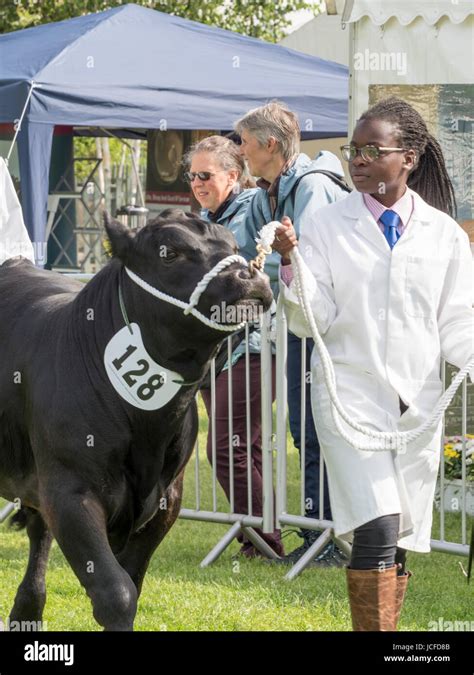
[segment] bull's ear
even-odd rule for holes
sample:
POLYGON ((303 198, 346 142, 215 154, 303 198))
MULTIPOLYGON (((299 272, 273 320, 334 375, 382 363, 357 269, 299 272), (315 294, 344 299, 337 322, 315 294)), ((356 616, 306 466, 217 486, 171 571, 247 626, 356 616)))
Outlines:
POLYGON ((104 210, 103 214, 104 224, 110 243, 112 255, 119 258, 122 262, 126 263, 133 248, 133 235, 129 229, 122 223, 112 218, 107 210, 104 210))

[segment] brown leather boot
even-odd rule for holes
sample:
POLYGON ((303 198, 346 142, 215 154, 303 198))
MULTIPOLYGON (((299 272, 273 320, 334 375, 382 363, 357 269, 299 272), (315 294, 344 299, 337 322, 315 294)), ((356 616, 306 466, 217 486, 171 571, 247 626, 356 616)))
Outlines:
POLYGON ((347 568, 347 580, 353 627, 353 631, 396 631, 395 615, 396 611, 397 577, 397 566, 383 570, 356 570, 347 568))
POLYGON ((395 617, 395 629, 397 628, 402 608, 407 587, 408 581, 412 574, 411 572, 407 571, 403 575, 397 576, 396 596, 395 617))

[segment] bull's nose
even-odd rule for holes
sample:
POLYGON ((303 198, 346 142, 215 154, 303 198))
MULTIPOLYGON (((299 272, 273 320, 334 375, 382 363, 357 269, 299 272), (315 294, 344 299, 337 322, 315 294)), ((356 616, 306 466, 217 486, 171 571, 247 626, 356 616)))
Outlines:
POLYGON ((252 278, 252 275, 249 269, 249 267, 242 267, 237 272, 237 276, 241 279, 243 279, 247 280, 252 278))
POLYGON ((233 263, 224 271, 240 280, 250 280, 253 275, 252 275, 248 265, 244 266, 242 262, 233 263))

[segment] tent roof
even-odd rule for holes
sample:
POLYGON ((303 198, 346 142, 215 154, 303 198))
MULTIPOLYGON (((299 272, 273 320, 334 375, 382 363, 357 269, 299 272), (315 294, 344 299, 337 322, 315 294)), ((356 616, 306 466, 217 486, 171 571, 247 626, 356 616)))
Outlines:
POLYGON ((428 25, 434 25, 445 15, 455 24, 462 23, 469 16, 474 13, 472 0, 387 0, 383 2, 371 0, 351 0, 346 3, 342 17, 343 22, 351 23, 359 21, 363 16, 368 16, 375 25, 382 25, 392 17, 396 17, 402 26, 406 26, 420 15, 428 25))
POLYGON ((248 110, 273 98, 283 100, 298 114, 302 130, 307 137, 341 136, 347 134, 348 71, 345 66, 303 54, 286 48, 135 5, 129 4, 98 13, 20 31, 0 36, 0 121, 11 121, 19 117, 28 93, 28 82, 32 80, 36 83, 28 113, 29 122, 91 126, 185 129, 231 129, 234 121, 248 110))

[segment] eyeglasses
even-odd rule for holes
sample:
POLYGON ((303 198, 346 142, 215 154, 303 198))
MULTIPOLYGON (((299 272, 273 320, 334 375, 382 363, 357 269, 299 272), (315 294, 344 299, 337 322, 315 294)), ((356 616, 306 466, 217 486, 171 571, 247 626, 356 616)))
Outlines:
POLYGON ((214 173, 205 171, 194 172, 190 171, 185 172, 184 176, 186 181, 189 183, 191 183, 197 178, 202 181, 208 181, 213 176, 217 173, 225 170, 220 171, 214 173))
POLYGON ((347 161, 353 161, 359 153, 364 161, 369 162, 379 159, 381 153, 398 152, 405 152, 404 148, 383 147, 372 145, 366 145, 360 148, 353 145, 342 145, 340 148, 343 159, 347 161))

